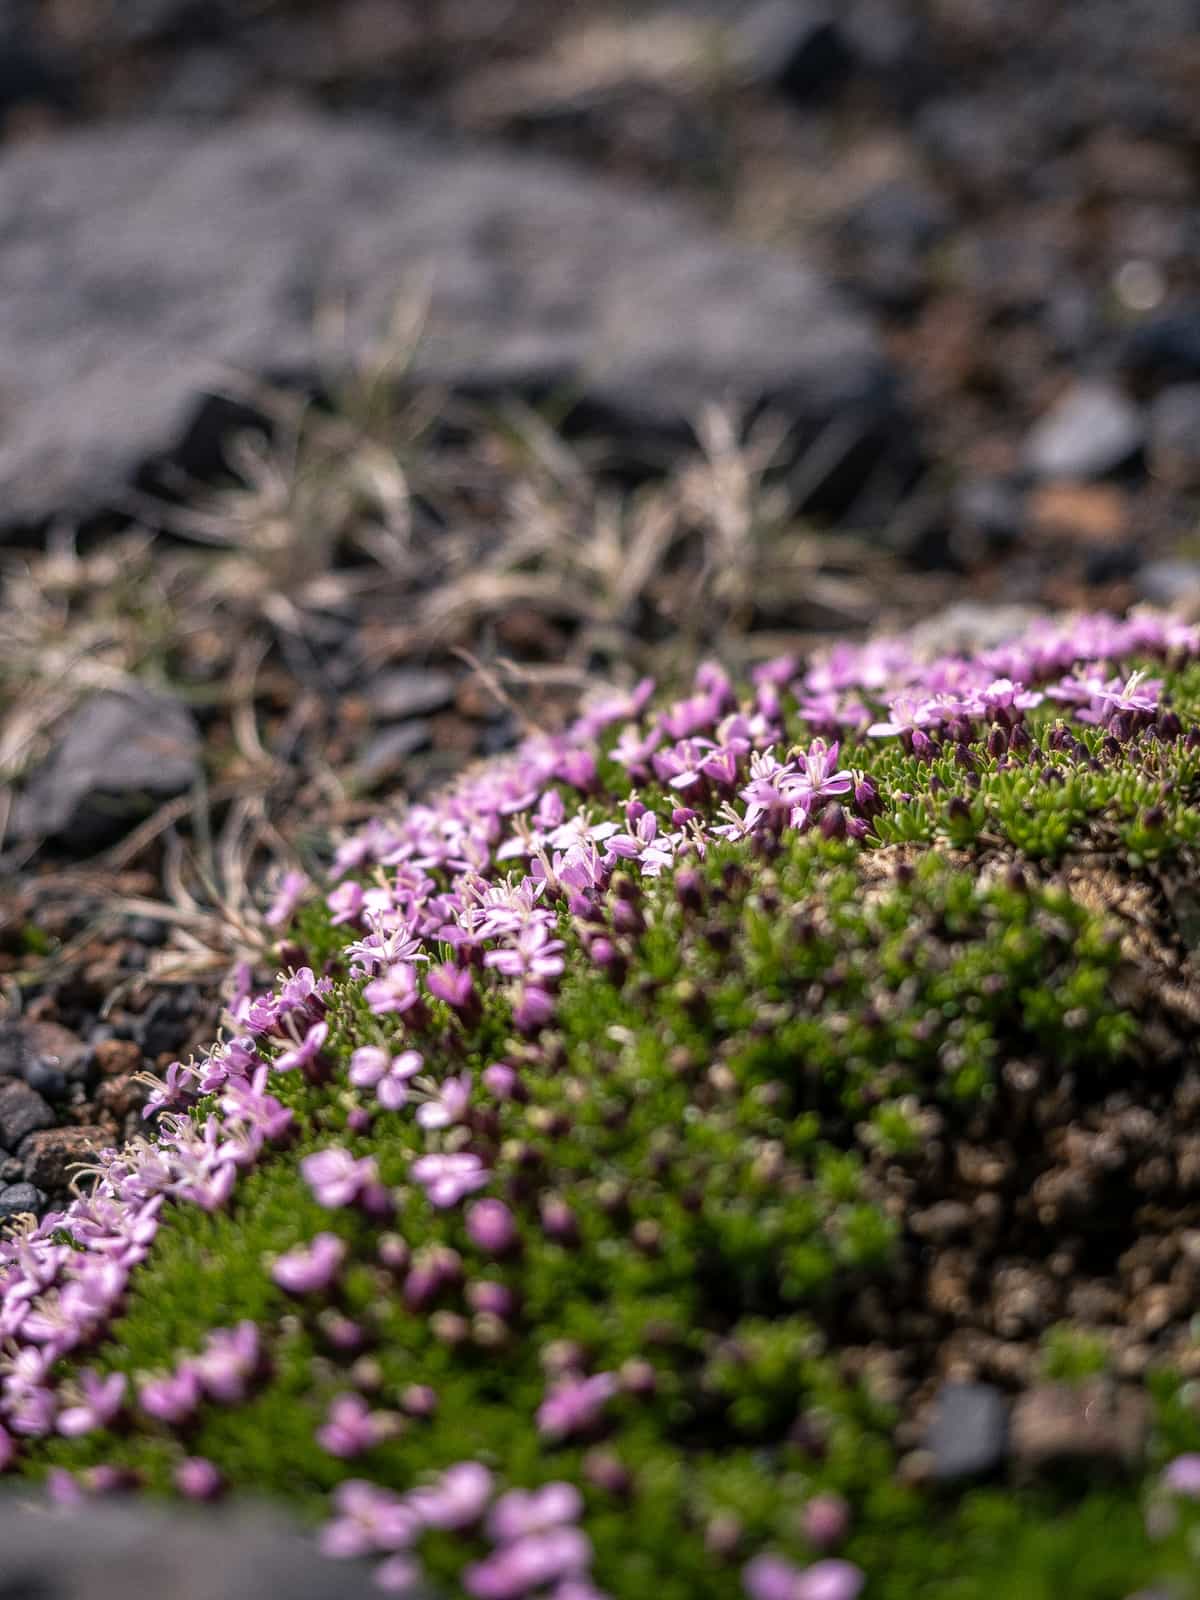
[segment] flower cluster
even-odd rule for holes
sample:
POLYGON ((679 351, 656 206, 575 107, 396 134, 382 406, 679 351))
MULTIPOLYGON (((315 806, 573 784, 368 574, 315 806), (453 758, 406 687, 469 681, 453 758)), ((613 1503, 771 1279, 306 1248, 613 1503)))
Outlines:
MULTIPOLYGON (((973 655, 925 659, 904 639, 837 647, 806 667, 784 657, 760 666, 745 704, 721 668, 701 667, 690 693, 651 710, 649 684, 590 708, 563 734, 530 737, 513 756, 467 774, 443 796, 371 825, 339 846, 328 885, 288 874, 266 916, 281 928, 301 904, 321 900, 341 947, 329 969, 290 968, 267 993, 242 983, 230 1009, 231 1033, 195 1064, 173 1063, 151 1098, 149 1136, 97 1157, 93 1192, 0 1246, 0 1468, 34 1439, 85 1435, 128 1422, 132 1406, 124 1376, 59 1365, 96 1347, 135 1289, 134 1276, 176 1207, 226 1214, 245 1174, 316 1130, 299 1125, 293 1093, 326 1091, 345 1119, 321 1130, 296 1166, 308 1196, 329 1213, 329 1230, 266 1260, 263 1269, 297 1312, 320 1316, 330 1346, 357 1352, 361 1331, 340 1302, 354 1228, 400 1227, 399 1213, 416 1204, 432 1236, 415 1247, 397 1233, 379 1238, 378 1263, 413 1316, 460 1290, 471 1318, 442 1304, 429 1323, 444 1346, 512 1338, 520 1300, 507 1277, 533 1233, 565 1253, 580 1249, 581 1223, 569 1200, 538 1177, 538 1151, 500 1137, 504 1113, 529 1098, 520 1053, 561 1017, 572 951, 620 987, 647 924, 650 885, 667 878, 679 907, 705 903, 704 863, 732 845, 768 856, 790 837, 878 843, 881 820, 914 797, 867 770, 883 740, 937 793, 933 763, 952 756, 972 776, 1025 758, 1050 708, 1067 720, 1045 734, 1046 747, 1086 764, 1118 759, 1141 742, 1185 739, 1160 678, 1127 666, 1150 658, 1170 666, 1200 656, 1200 631, 1160 617, 1086 617, 1034 625, 1017 641, 973 655), (339 997, 332 972, 352 990, 362 1029, 343 1072, 337 1034, 339 997), (384 1182, 372 1138, 397 1126, 405 1131, 404 1183, 384 1182), (466 1063, 461 1041, 486 1036, 488 1053, 466 1063)), ((379 1584, 398 1593, 418 1579, 417 1546, 429 1530, 469 1531, 492 1547, 464 1568, 462 1583, 475 1600, 549 1594, 562 1600, 594 1597, 583 1496, 570 1482, 503 1492, 486 1466, 467 1460, 403 1494, 355 1477, 341 1482, 321 1544, 329 1555, 379 1557, 379 1584)), ((238 1406, 266 1375, 264 1332, 246 1320, 135 1386, 141 1415, 178 1429, 205 1403, 238 1406)), ((539 1450, 566 1449, 601 1438, 627 1396, 653 1389, 654 1367, 637 1359, 593 1372, 581 1356, 552 1361, 530 1422, 539 1450)), ((749 1600, 854 1600, 863 1577, 852 1563, 827 1557, 803 1568, 779 1555, 757 1554, 743 1566, 749 1600)), ((315 1435, 326 1454, 347 1461, 394 1437, 402 1419, 345 1388, 329 1397, 315 1435)), ((175 1468, 181 1493, 208 1499, 224 1485, 219 1464, 188 1455, 175 1468)), ((630 1216, 630 1240, 646 1260, 664 1248, 656 1219, 630 1216)), ((437 1409, 433 1387, 416 1380, 399 1406, 413 1419, 437 1409)), ((830 1543, 815 1512, 805 1538, 818 1549, 830 1543)), ((712 1062, 705 1094, 724 1093, 720 1062, 712 1062)), ((776 1156, 765 1148, 754 1157, 768 1177, 776 1156)), ((700 1011, 707 996, 691 992, 680 1003, 700 1011)))

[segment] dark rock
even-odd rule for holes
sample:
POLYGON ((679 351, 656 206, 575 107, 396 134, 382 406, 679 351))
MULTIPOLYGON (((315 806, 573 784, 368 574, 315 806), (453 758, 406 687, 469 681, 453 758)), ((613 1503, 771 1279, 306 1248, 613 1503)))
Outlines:
POLYGON ((22 1078, 41 1094, 46 1092, 36 1077, 59 1072, 69 1079, 79 1076, 88 1055, 88 1046, 74 1034, 59 1024, 47 1021, 22 1021, 0 1024, 0 1076, 22 1078))
POLYGON ((136 916, 129 919, 126 926, 129 937, 144 947, 153 948, 158 947, 165 943, 168 936, 168 930, 166 924, 156 918, 148 916, 136 916))
POLYGON ((1136 384, 1145 389, 1200 380, 1200 298, 1184 300, 1148 316, 1130 331, 1121 354, 1121 367, 1136 384))
POLYGON ((849 40, 834 9, 820 0, 759 0, 739 19, 733 46, 738 67, 751 81, 767 83, 802 103, 826 98, 845 84, 854 68, 854 57, 849 40))
POLYGON ((1151 471, 1174 487, 1189 489, 1200 486, 1200 381, 1170 386, 1157 395, 1149 408, 1148 425, 1148 458, 1151 471))
POLYGON ((8 1221, 17 1216, 31 1213, 39 1216, 46 1205, 46 1196, 31 1183, 19 1182, 0 1187, 0 1222, 8 1221))
POLYGON ((20 1147, 24 1180, 43 1190, 60 1193, 68 1189, 76 1164, 87 1161, 108 1144, 109 1140, 102 1129, 91 1127, 44 1128, 29 1134, 20 1147))
POLYGON ((1099 1379, 1080 1384, 1042 1384, 1026 1391, 1015 1401, 1011 1421, 1012 1456, 1016 1466, 1029 1474, 1073 1463, 1085 1466, 1132 1469, 1142 1461, 1150 1423, 1148 1398, 1139 1390, 1099 1379))
MULTIPOLYGON (((127 1600, 131 1592, 180 1600, 258 1600, 269 1594, 287 1595, 289 1600, 366 1600, 377 1591, 367 1570, 359 1572, 316 1555, 313 1538, 265 1510, 166 1511, 142 1502, 96 1502, 60 1514, 28 1504, 28 1493, 0 1503, 0 1595, 27 1600, 127 1600)), ((427 1600, 428 1591, 420 1587, 412 1600, 427 1600)))
POLYGON ((407 375, 481 394, 569 392, 578 398, 572 425, 600 424, 646 457, 684 437, 704 398, 724 399, 744 409, 766 404, 790 422, 797 456, 831 421, 853 427, 883 448, 897 435, 893 379, 872 326, 795 256, 727 243, 670 203, 544 161, 369 122, 339 123, 296 113, 205 133, 164 121, 96 128, 6 152, 0 163, 0 298, 11 311, 0 356, 0 514, 9 526, 40 526, 57 514, 90 517, 120 505, 129 482, 169 460, 199 474, 219 468, 221 431, 246 410, 225 399, 230 369, 310 385, 374 347, 407 284, 431 282, 423 341, 407 375), (314 313, 333 299, 350 309, 336 357, 315 347, 314 313))
POLYGON ((75 849, 88 850, 118 836, 130 822, 147 813, 155 804, 186 791, 199 777, 200 737, 193 717, 182 704, 161 694, 105 692, 94 695, 75 708, 48 759, 33 775, 14 808, 13 831, 18 838, 61 838, 75 849))
POLYGON ((942 195, 930 186, 899 178, 879 184, 857 203, 844 219, 843 236, 856 258, 855 278, 883 305, 899 310, 917 301, 925 287, 924 258, 952 224, 952 211, 942 195))
POLYGON ((355 770, 356 780, 368 790, 402 772, 407 757, 429 746, 432 735, 431 725, 427 720, 414 719, 383 730, 369 740, 358 759, 355 770))
POLYGON ((941 1481, 954 1481, 984 1476, 997 1470, 1004 1460, 1008 1441, 1008 1407, 1001 1392, 987 1383, 943 1383, 937 1393, 925 1443, 932 1459, 932 1474, 941 1481))
POLYGON ((44 1058, 37 1057, 30 1062, 25 1071, 24 1080, 30 1088, 51 1104, 59 1103, 66 1098, 69 1086, 69 1080, 63 1071, 48 1064, 44 1058))
POLYGON ((70 110, 76 101, 77 87, 66 63, 42 48, 20 28, 0 26, 0 124, 12 112, 38 107, 48 107, 59 112, 70 110))
POLYGON ((254 80, 250 64, 231 50, 202 46, 180 56, 165 77, 155 98, 154 109, 160 114, 184 118, 212 118, 231 115, 251 88, 254 80))
POLYGON ((401 667, 381 673, 368 686, 366 694, 369 706, 375 718, 385 721, 400 721, 442 709, 453 701, 457 682, 450 673, 437 669, 417 667, 401 667))
POLYGON ((1140 451, 1144 436, 1143 420, 1136 406, 1115 385, 1099 380, 1078 381, 1035 425, 1027 438, 1025 456, 1027 467, 1037 478, 1075 480, 1101 477, 1130 463, 1140 451))
POLYGON ((38 1130, 53 1126, 55 1119, 52 1109, 38 1092, 19 1078, 0 1082, 0 1145, 14 1151, 25 1137, 38 1130))
POLYGON ((964 561, 1010 545, 1020 536, 1023 519, 1023 497, 1015 486, 1002 479, 971 479, 959 486, 954 496, 953 509, 954 542, 957 551, 964 561))

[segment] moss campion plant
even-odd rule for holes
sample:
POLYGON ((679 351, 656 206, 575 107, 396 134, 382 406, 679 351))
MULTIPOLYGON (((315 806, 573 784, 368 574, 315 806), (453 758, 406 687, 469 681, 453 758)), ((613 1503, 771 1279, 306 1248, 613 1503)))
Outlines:
POLYGON ((898 639, 763 665, 744 695, 711 664, 684 698, 656 705, 647 682, 338 846, 325 882, 290 875, 270 913, 290 964, 271 993, 235 995, 228 1032, 201 1061, 173 1065, 155 1091, 144 1141, 102 1155, 90 1193, 5 1244, 0 1451, 9 1470, 45 1479, 58 1501, 130 1487, 198 1499, 266 1490, 310 1515, 327 1556, 371 1562, 383 1592, 638 1600, 1111 1597, 1169 1581, 1193 1595, 1200 1469, 1189 1280, 1170 1244, 1189 1224, 1193 1173, 1163 1127, 1188 1094, 1197 1022, 1187 994, 1185 914, 1200 816, 1200 632, 1157 616, 1043 622, 1001 649, 928 661, 898 639), (952 1493, 931 1482, 920 1423, 941 1378, 963 1368, 996 1372, 1020 1349, 1035 1350, 1004 1386, 1110 1382, 1132 1392, 1148 1420, 1125 1474, 1032 1475, 952 1493), (1104 1275, 1104 1260, 1153 1247, 1174 1274, 1138 1355, 1078 1309, 1039 1329, 1037 1285, 1104 1275), (985 1338, 976 1303, 996 1280, 985 1338))

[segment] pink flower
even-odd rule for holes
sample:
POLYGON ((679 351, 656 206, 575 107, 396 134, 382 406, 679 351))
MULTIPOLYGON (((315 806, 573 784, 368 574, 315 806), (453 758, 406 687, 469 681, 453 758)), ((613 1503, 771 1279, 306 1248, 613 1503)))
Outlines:
POLYGON ((563 1438, 587 1431, 598 1421, 608 1401, 618 1392, 618 1381, 613 1373, 601 1373, 587 1378, 570 1377, 560 1380, 547 1394, 538 1410, 536 1419, 539 1432, 554 1438, 563 1438))
POLYGON ((173 1374, 144 1382, 139 1389, 139 1402, 143 1411, 157 1420, 170 1424, 177 1424, 191 1417, 199 1405, 201 1394, 199 1377, 191 1363, 185 1363, 173 1374))
POLYGON ((457 1530, 471 1526, 481 1519, 493 1492, 494 1480, 490 1469, 475 1461, 464 1461, 448 1467, 432 1485, 410 1491, 406 1501, 426 1526, 446 1530, 457 1530))
POLYGON ((427 1130, 437 1130, 451 1126, 464 1120, 469 1106, 472 1078, 471 1072, 466 1071, 445 1081, 440 1087, 435 1097, 420 1106, 416 1115, 417 1123, 427 1130))
POLYGON ((316 1235, 308 1247, 300 1246, 278 1257, 272 1266, 272 1279, 288 1293, 299 1295, 321 1292, 328 1289, 337 1276, 346 1254, 346 1247, 343 1241, 331 1233, 323 1232, 316 1235))
POLYGON ((249 1382, 256 1374, 260 1363, 260 1339, 258 1327, 251 1320, 243 1320, 232 1329, 217 1329, 210 1334, 203 1351, 192 1364, 205 1392, 218 1403, 237 1404, 245 1398, 249 1382))
POLYGON ((58 1431, 66 1437, 76 1437, 110 1425, 122 1407, 128 1380, 119 1372, 102 1379, 90 1370, 80 1374, 79 1385, 82 1392, 81 1403, 63 1410, 58 1417, 58 1431))
POLYGON ((349 1459, 372 1448, 386 1436, 387 1430, 380 1418, 370 1412, 364 1399, 359 1394, 349 1393, 336 1397, 331 1403, 325 1422, 318 1430, 316 1436, 320 1446, 330 1454, 345 1459, 349 1459))
POLYGON ((590 1541, 578 1528, 556 1527, 542 1533, 522 1537, 494 1552, 482 1561, 467 1567, 463 1575, 463 1585, 474 1600, 514 1600, 550 1583, 584 1574, 591 1563, 592 1551, 590 1541))
POLYGON ((338 1559, 354 1559, 368 1554, 404 1550, 413 1544, 423 1529, 419 1517, 398 1495, 363 1480, 353 1479, 342 1482, 334 1492, 333 1500, 337 1515, 321 1529, 320 1548, 326 1556, 338 1559))
POLYGON ((556 1525, 578 1521, 584 1503, 578 1489, 569 1482, 552 1482, 535 1491, 512 1490, 500 1497, 493 1506, 488 1518, 487 1530, 494 1543, 507 1543, 526 1535, 543 1532, 556 1525))
POLYGON ((446 1208, 457 1204, 467 1195, 485 1186, 491 1180, 491 1175, 478 1156, 467 1152, 453 1154, 431 1154, 415 1159, 410 1168, 411 1177, 425 1188, 427 1196, 433 1205, 439 1208, 446 1208))
POLYGON ((342 1147, 332 1146, 304 1158, 300 1164, 300 1171, 319 1204, 331 1210, 352 1204, 368 1186, 376 1183, 378 1175, 375 1160, 369 1157, 357 1159, 342 1147))
POLYGON ((374 1088, 379 1104, 386 1110, 398 1110, 408 1101, 408 1082, 421 1070, 423 1059, 420 1052, 409 1050, 392 1057, 383 1048, 367 1046, 355 1050, 351 1057, 348 1077, 351 1083, 358 1087, 374 1088))
POLYGON ((466 1227, 469 1238, 481 1249, 492 1255, 502 1255, 513 1249, 519 1238, 512 1212, 502 1200, 488 1198, 475 1202, 466 1213, 466 1227))
POLYGON ((224 1487, 222 1475, 214 1463, 204 1457, 187 1457, 174 1469, 173 1478, 176 1488, 185 1498, 200 1501, 211 1501, 219 1497, 224 1487))

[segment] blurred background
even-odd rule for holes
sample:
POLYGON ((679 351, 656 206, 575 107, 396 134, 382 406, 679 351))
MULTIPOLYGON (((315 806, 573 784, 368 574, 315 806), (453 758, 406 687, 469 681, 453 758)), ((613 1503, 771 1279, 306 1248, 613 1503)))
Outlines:
POLYGON ((149 1064, 212 1028, 206 981, 268 950, 263 881, 318 857, 330 833, 564 718, 592 686, 649 672, 675 679, 708 652, 734 664, 917 622, 941 648, 1008 628, 1031 607, 1193 606, 1200 586, 1200 0, 668 0, 633 5, 531 0, 4 0, 0 7, 0 758, 0 971, 11 1008, 84 1040, 130 1042, 149 1064))

